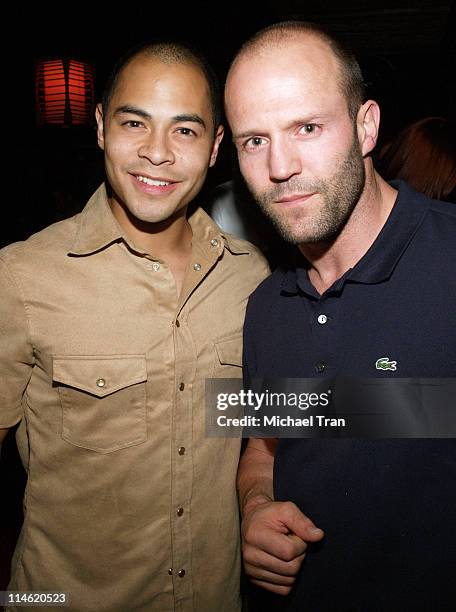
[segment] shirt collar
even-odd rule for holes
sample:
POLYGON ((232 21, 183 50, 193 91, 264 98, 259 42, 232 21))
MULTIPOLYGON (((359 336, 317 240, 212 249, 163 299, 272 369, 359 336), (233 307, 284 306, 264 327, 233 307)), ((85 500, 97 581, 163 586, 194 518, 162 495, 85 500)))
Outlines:
POLYGON ((113 243, 126 238, 121 228, 115 219, 109 206, 105 184, 103 183, 92 196, 85 207, 79 215, 77 232, 68 254, 73 255, 89 255, 102 249, 113 243))
MULTIPOLYGON (((123 241, 135 252, 146 254, 132 244, 116 220, 109 206, 105 183, 103 183, 92 196, 83 210, 79 215, 77 232, 68 254, 82 256, 92 254, 103 249, 116 242, 123 241)), ((203 245, 209 251, 211 247, 225 247, 234 254, 246 254, 250 252, 248 243, 222 231, 209 216, 198 206, 188 219, 193 233, 193 242, 203 245)))
MULTIPOLYGON (((422 194, 417 192, 403 181, 391 181, 390 185, 399 191, 391 212, 385 224, 374 242, 357 264, 336 281, 328 291, 339 291, 347 281, 369 284, 378 283, 390 277, 396 265, 423 221, 430 207, 431 200, 422 194)), ((311 284, 305 264, 286 271, 281 288, 286 293, 297 293, 299 289, 319 298, 319 294, 311 284)))

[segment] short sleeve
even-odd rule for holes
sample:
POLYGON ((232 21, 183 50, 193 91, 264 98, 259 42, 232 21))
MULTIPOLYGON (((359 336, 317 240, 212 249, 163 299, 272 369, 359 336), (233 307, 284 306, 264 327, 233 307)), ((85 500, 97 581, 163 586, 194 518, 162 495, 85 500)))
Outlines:
POLYGON ((0 256, 0 428, 10 428, 22 419, 22 398, 32 372, 34 358, 32 345, 30 339, 29 324, 25 306, 18 286, 4 260, 0 256))

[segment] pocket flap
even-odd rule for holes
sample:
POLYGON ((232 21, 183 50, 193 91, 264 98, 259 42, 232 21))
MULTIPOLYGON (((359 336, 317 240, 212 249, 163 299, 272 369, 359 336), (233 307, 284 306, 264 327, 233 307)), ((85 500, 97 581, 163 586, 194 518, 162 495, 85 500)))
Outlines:
POLYGON ((240 334, 234 337, 216 342, 215 345, 216 351, 221 365, 231 365, 242 366, 242 336, 240 334))
POLYGON ((146 360, 144 355, 123 355, 121 356, 54 356, 53 361, 53 381, 85 391, 98 397, 104 397, 116 391, 147 380, 146 360))

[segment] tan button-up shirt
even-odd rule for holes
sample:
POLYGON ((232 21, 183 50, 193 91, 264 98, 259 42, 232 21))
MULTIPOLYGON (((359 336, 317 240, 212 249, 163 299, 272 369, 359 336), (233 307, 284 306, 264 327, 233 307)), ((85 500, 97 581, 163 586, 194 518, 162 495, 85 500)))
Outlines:
POLYGON ((235 478, 241 442, 237 439, 208 438, 205 434, 204 384, 207 377, 241 377, 242 327, 247 298, 267 273, 267 264, 252 245, 223 233, 200 208, 189 219, 193 232, 192 257, 179 297, 173 277, 166 263, 137 249, 123 234, 110 211, 103 185, 79 215, 54 225, 26 240, 0 250, 0 427, 10 427, 20 421, 17 437, 22 460, 29 474, 25 497, 25 520, 13 561, 10 590, 69 592, 69 611, 88 612, 170 611, 229 612, 239 611, 239 532, 235 478))

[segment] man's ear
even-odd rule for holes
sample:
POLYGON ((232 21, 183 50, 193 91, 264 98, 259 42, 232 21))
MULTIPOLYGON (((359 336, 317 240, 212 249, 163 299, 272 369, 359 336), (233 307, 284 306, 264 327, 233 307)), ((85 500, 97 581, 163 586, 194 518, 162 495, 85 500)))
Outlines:
POLYGON ((95 114, 97 125, 97 141, 100 148, 104 151, 104 135, 103 114, 102 107, 101 103, 98 103, 95 110, 95 114))
POLYGON ((224 134, 224 129, 222 125, 219 125, 216 133, 212 148, 210 159, 209 167, 211 167, 215 164, 220 144, 223 138, 224 134))
POLYGON ((376 144, 380 122, 380 109, 377 103, 372 100, 368 100, 359 109, 357 117, 357 130, 360 146, 363 156, 365 156, 373 150, 376 144))

